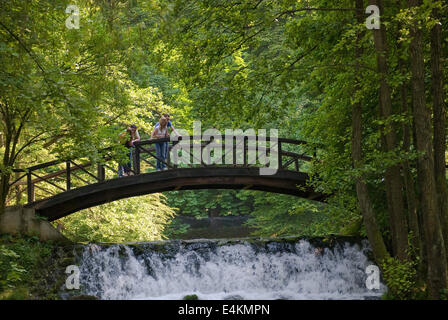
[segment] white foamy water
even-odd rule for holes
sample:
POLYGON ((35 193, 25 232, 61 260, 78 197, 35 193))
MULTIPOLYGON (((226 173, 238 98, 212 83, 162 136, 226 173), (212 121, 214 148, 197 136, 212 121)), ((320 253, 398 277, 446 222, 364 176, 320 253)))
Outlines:
POLYGON ((379 298, 386 289, 382 284, 380 290, 367 290, 366 285, 366 267, 371 264, 366 255, 368 248, 366 242, 362 245, 337 245, 333 248, 316 249, 307 241, 301 240, 294 243, 270 242, 262 245, 245 242, 234 244, 219 245, 213 241, 195 242, 169 242, 162 246, 148 243, 135 246, 117 245, 103 247, 96 245, 89 245, 84 248, 81 266, 81 282, 86 294, 94 295, 102 299, 181 299, 185 296, 195 294, 201 299, 247 299, 260 300, 283 299, 366 299, 379 298))

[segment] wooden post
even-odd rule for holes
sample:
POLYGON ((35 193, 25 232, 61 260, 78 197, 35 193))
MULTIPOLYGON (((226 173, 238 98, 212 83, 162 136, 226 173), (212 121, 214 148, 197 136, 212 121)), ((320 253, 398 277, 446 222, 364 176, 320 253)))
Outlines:
MULTIPOLYGON (((178 153, 176 150, 176 153, 173 153, 174 162, 173 163, 173 168, 178 168, 178 164, 177 164, 179 160, 178 159, 178 153)), ((181 138, 180 136, 178 141, 174 141, 172 147, 174 150, 174 147, 178 144, 182 137, 181 138)))
POLYGON ((167 164, 170 164, 170 142, 168 142, 167 152, 166 159, 167 164))
POLYGON ((243 136, 243 159, 244 167, 247 167, 248 165, 248 161, 247 156, 248 158, 248 149, 247 151, 248 145, 248 138, 247 136, 243 136))
MULTIPOLYGON (((282 147, 281 147, 282 145, 280 141, 278 141, 278 170, 281 170, 282 168, 282 147)), ((271 145, 270 147, 272 147, 271 145)))
POLYGON ((31 172, 30 169, 27 173, 27 186, 28 204, 29 204, 33 203, 35 200, 34 183, 33 185, 31 172))
POLYGON ((233 156, 233 166, 236 167, 236 158, 237 160, 236 151, 236 138, 234 135, 232 140, 233 156))
POLYGON ((105 181, 105 169, 103 165, 102 164, 98 164, 97 169, 97 171, 98 181, 101 182, 105 181))
POLYGON ((68 192, 71 188, 71 166, 70 161, 67 161, 66 164, 66 189, 68 192))
POLYGON ((136 175, 140 174, 140 150, 137 145, 134 149, 134 152, 132 152, 133 160, 133 169, 136 175))

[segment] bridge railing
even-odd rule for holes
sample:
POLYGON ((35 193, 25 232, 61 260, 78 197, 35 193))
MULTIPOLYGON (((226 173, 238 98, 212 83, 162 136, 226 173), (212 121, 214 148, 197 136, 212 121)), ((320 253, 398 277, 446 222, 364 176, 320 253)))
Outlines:
POLYGON ((308 143, 299 140, 280 138, 273 142, 268 138, 264 137, 238 136, 234 136, 232 140, 227 141, 225 136, 217 137, 213 139, 205 139, 201 136, 189 136, 185 137, 179 137, 179 140, 173 142, 168 138, 143 141, 135 144, 134 167, 137 173, 143 172, 139 165, 146 164, 151 167, 155 168, 155 164, 147 161, 148 158, 159 161, 165 164, 167 168, 172 169, 183 167, 197 167, 221 166, 248 167, 250 166, 261 167, 268 164, 260 162, 256 156, 259 151, 264 152, 269 159, 272 154, 277 155, 278 170, 288 170, 299 171, 301 166, 306 162, 310 161, 314 158, 306 154, 304 146, 308 143), (157 157, 155 149, 153 145, 157 143, 166 143, 170 143, 168 155, 166 160, 157 157), (212 154, 215 148, 221 149, 221 160, 217 161, 218 156, 213 154, 214 160, 212 164, 208 163, 202 157, 205 148, 210 148, 212 154), (187 143, 187 148, 177 148, 181 154, 187 152, 187 161, 176 162, 176 158, 181 158, 185 159, 185 155, 177 156, 174 153, 178 143, 187 143), (262 147, 256 144, 262 139, 266 146, 262 147), (228 161, 229 153, 233 159, 228 161))
MULTIPOLYGON (((130 175, 136 175, 155 171, 157 160, 165 164, 168 170, 183 168, 212 167, 218 166, 233 167, 259 167, 268 166, 270 163, 263 163, 256 157, 254 162, 254 153, 263 152, 269 160, 275 158, 278 164, 278 170, 303 171, 303 165, 313 159, 306 151, 306 142, 292 139, 279 138, 272 141, 267 137, 235 136, 231 139, 222 136, 206 139, 202 136, 185 136, 171 142, 170 138, 147 140, 136 143, 131 150, 131 160, 130 175), (169 150, 166 160, 157 156, 155 143, 169 143, 169 150), (221 160, 216 163, 207 163, 202 157, 204 151, 211 153, 214 158, 219 159, 219 152, 213 153, 219 149, 221 150, 221 160), (176 161, 182 156, 185 161, 181 162, 176 161), (263 146, 256 145, 261 141, 263 142, 263 146), (182 148, 177 144, 183 144, 182 148)), ((118 167, 120 160, 110 152, 105 152, 104 158, 97 162, 92 162, 86 156, 73 159, 55 160, 26 168, 14 170, 16 174, 9 185, 17 188, 17 195, 26 194, 28 203, 39 201, 57 194, 91 184, 119 178, 118 167)))

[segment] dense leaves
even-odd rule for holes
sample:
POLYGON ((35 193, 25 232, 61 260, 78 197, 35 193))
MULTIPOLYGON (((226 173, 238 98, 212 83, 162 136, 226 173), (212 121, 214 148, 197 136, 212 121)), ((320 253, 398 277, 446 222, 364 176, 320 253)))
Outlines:
POLYGON ((0 4, 0 48, 1 204, 24 203, 20 187, 9 190, 8 183, 13 177, 10 168, 72 155, 98 160, 103 147, 114 146, 118 157, 126 152, 117 145, 117 133, 130 123, 136 123, 146 138, 162 112, 172 113, 175 127, 191 131, 192 121, 202 121, 202 128, 279 129, 280 136, 307 140, 306 154, 317 150, 315 161, 301 169, 310 175, 309 185, 330 195, 328 204, 322 205, 291 197, 244 191, 186 191, 169 193, 166 200, 160 195, 129 199, 86 210, 64 219, 65 233, 78 240, 122 241, 160 239, 174 212, 198 217, 249 214, 257 235, 342 234, 367 235, 380 265, 386 273, 397 298, 416 297, 412 287, 428 288, 430 298, 440 297, 440 289, 446 288, 444 251, 448 244, 448 227, 446 173, 440 164, 447 160, 446 143, 447 51, 447 38, 448 8, 444 1, 312 0, 249 1, 131 0, 74 1, 80 8, 80 29, 67 29, 65 25, 67 1, 29 1, 7 0, 0 4), (367 30, 365 8, 369 3, 381 6, 381 30, 367 30), (409 257, 409 247, 418 252, 409 257))
POLYGON ((80 211, 74 214, 59 220, 56 224, 61 226, 64 234, 74 241, 88 242, 92 241, 113 242, 145 241, 158 240, 162 239, 165 228, 170 222, 174 215, 174 211, 166 205, 163 195, 157 194, 131 198, 80 211))

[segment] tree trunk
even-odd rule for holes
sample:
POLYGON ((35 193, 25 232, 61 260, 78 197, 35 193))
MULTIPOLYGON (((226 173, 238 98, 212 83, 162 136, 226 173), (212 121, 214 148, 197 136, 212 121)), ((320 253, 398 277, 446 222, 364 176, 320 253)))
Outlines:
MULTIPOLYGON (((400 168, 400 164, 394 164, 386 169, 385 175, 388 204, 392 233, 392 241, 395 255, 401 260, 407 259, 408 245, 408 228, 404 209, 403 190, 403 185, 400 168)), ((382 116, 386 123, 384 130, 386 152, 393 152, 397 150, 397 146, 396 127, 393 123, 389 123, 389 118, 393 115, 391 93, 390 87, 387 81, 387 77, 389 70, 387 59, 386 32, 383 24, 379 30, 373 29, 374 40, 377 56, 378 70, 380 77, 380 107, 382 116)), ((378 6, 382 10, 382 5, 381 0, 370 0, 369 4, 378 6)))
MULTIPOLYGON (((416 254, 422 256, 421 247, 421 240, 418 213, 418 203, 415 186, 415 182, 411 170, 411 165, 409 160, 405 160, 402 164, 403 182, 405 191, 407 208, 407 218, 409 229, 412 233, 410 241, 416 254)), ((401 113, 409 117, 410 113, 408 99, 408 81, 404 80, 400 87, 400 99, 401 113)), ((403 145, 402 150, 407 154, 409 154, 411 147, 411 131, 412 133, 411 125, 406 121, 402 126, 403 145)), ((406 74, 410 64, 401 57, 398 62, 400 71, 403 75, 406 74)), ((397 7, 401 9, 401 0, 397 0, 397 7)), ((397 43, 399 43, 399 39, 400 35, 398 33, 397 38, 397 43)), ((403 49, 400 43, 398 45, 399 49, 403 49)), ((398 30, 400 30, 402 26, 398 24, 398 30)))
MULTIPOLYGON (((442 31, 441 24, 437 23, 431 31, 431 55, 432 77, 433 108, 434 114, 433 120, 434 124, 434 166, 436 182, 436 187, 438 196, 439 214, 446 250, 448 250, 448 197, 446 178, 445 158, 446 146, 446 111, 444 103, 443 80, 443 72, 441 59, 442 53, 442 31)), ((434 10, 434 18, 439 19, 438 11, 434 10)), ((448 251, 446 253, 448 258, 448 251)))
MULTIPOLYGON (((9 188, 10 176, 11 174, 9 170, 10 168, 10 159, 11 161, 10 149, 12 141, 11 135, 8 129, 5 135, 5 143, 3 149, 2 169, 5 172, 0 172, 0 215, 3 214, 6 206, 7 198, 9 192, 9 188)), ((11 123, 8 120, 7 124, 11 123)))
POLYGON ((7 197, 9 191, 9 187, 10 175, 8 174, 2 174, 0 180, 0 215, 2 215, 4 213, 6 205, 7 197))
MULTIPOLYGON (((418 180, 420 188, 421 205, 425 239, 427 251, 428 269, 428 293, 430 298, 435 299, 440 299, 441 291, 447 287, 446 269, 447 265, 445 248, 440 221, 438 205, 436 182, 434 171, 434 162, 433 141, 431 121, 431 110, 426 106, 425 95, 423 45, 423 36, 422 31, 417 28, 416 23, 411 26, 411 42, 410 49, 412 80, 413 104, 413 110, 416 139, 416 150, 424 155, 419 157, 417 164, 418 180)), ((408 0, 409 7, 419 6, 422 0, 408 0)))
MULTIPOLYGON (((368 189, 366 184, 363 180, 363 176, 356 179, 356 191, 359 204, 367 234, 376 262, 381 263, 385 258, 389 257, 386 247, 376 220, 376 217, 368 193, 368 189)), ((362 107, 361 102, 356 102, 352 108, 352 156, 354 167, 359 168, 362 164, 362 107)), ((357 75, 355 87, 355 90, 360 90, 359 85, 360 81, 358 77, 360 76, 359 59, 362 54, 362 50, 358 45, 363 34, 358 34, 357 39, 357 45, 355 50, 356 60, 355 74, 357 75)), ((356 0, 357 16, 358 23, 362 23, 363 19, 362 10, 364 6, 363 0, 356 0)))
MULTIPOLYGON (((425 282, 426 276, 426 260, 424 244, 422 242, 422 226, 419 217, 419 205, 415 185, 415 181, 411 171, 411 165, 409 160, 405 160, 402 164, 403 179, 405 190, 407 204, 408 222, 411 233, 410 241, 411 243, 416 257, 421 257, 417 268, 418 274, 419 282, 425 282)), ((411 144, 411 132, 413 132, 409 123, 405 123, 402 128, 403 134, 403 150, 406 154, 410 152, 411 144)), ((401 103, 402 113, 409 115, 410 112, 408 102, 408 85, 405 81, 400 88, 401 94, 401 103)), ((400 64, 403 68, 403 63, 401 60, 400 64)))

